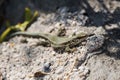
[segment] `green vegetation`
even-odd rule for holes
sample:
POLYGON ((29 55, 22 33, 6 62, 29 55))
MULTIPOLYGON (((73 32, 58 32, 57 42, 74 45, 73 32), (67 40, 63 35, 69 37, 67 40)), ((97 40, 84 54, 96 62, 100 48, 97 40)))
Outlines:
POLYGON ((7 29, 1 34, 0 38, 0 42, 3 42, 8 35, 11 31, 20 31, 24 32, 28 25, 35 20, 38 15, 38 11, 35 11, 33 15, 31 11, 29 8, 25 8, 25 21, 23 23, 19 23, 13 26, 11 26, 9 22, 6 22, 7 29))

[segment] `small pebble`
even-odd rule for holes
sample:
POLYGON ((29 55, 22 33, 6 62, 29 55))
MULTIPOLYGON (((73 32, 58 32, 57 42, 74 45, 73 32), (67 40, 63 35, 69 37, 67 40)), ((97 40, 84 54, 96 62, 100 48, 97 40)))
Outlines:
POLYGON ((85 68, 84 66, 80 66, 78 69, 81 71, 79 72, 84 72, 85 68))
POLYGON ((54 57, 56 55, 55 51, 52 51, 51 53, 54 57))
POLYGON ((73 69, 73 72, 75 72, 79 69, 73 69))
POLYGON ((50 70, 51 63, 47 62, 49 63, 45 63, 43 67, 43 71, 45 72, 49 72, 50 70))
POLYGON ((57 74, 61 74, 64 70, 64 67, 62 66, 60 66, 56 71, 57 74))

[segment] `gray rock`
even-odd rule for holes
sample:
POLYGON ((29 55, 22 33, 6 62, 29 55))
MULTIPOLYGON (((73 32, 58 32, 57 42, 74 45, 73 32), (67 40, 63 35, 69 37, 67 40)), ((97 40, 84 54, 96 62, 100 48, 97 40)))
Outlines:
POLYGON ((50 70, 51 63, 49 62, 48 62, 44 64, 43 67, 43 71, 45 72, 49 72, 50 70))
POLYGON ((86 47, 88 52, 91 52, 100 48, 100 46, 101 48, 104 43, 105 37, 102 35, 93 35, 95 36, 88 37, 87 40, 86 47))
POLYGON ((107 33, 103 27, 99 27, 93 32, 98 35, 103 35, 107 34, 107 33))

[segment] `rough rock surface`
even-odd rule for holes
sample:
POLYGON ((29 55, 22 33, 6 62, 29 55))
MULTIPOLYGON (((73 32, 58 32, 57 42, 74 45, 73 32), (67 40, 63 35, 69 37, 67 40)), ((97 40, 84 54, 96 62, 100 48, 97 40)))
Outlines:
MULTIPOLYGON (((81 3, 81 5, 78 10, 78 6, 75 6, 79 0, 74 0, 77 2, 71 1, 64 1, 66 2, 60 0, 61 2, 58 7, 57 5, 53 5, 54 3, 50 2, 51 3, 46 3, 47 2, 47 0, 41 0, 41 2, 37 1, 42 5, 40 6, 40 15, 37 19, 27 30, 29 32, 40 32, 49 33, 53 35, 57 34, 57 33, 61 27, 62 28, 66 30, 66 31, 65 35, 69 37, 72 35, 79 34, 77 33, 83 32, 89 34, 93 33, 96 34, 87 38, 87 39, 77 46, 75 46, 75 50, 72 52, 64 52, 64 51, 60 53, 55 51, 52 47, 48 47, 40 45, 39 46, 39 41, 44 40, 40 38, 25 37, 23 36, 16 36, 12 38, 8 41, 1 43, 0 44, 0 79, 7 80, 119 80, 120 78, 119 73, 120 75, 120 48, 119 50, 120 44, 120 35, 119 22, 120 22, 119 18, 120 10, 119 8, 120 2, 116 0, 109 0, 105 1, 99 0, 85 0, 81 3), (72 3, 75 5, 71 7, 69 7, 70 5, 65 6, 65 3, 72 3), (50 12, 45 14, 44 11, 50 10, 50 12), (47 8, 44 4, 43 6, 42 3, 45 3, 47 4, 47 8)), ((27 3, 26 1, 22 0, 21 1, 21 2, 18 6, 13 8, 13 6, 17 5, 13 2, 19 2, 19 0, 13 0, 15 1, 10 0, 8 5, 6 11, 7 12, 6 17, 11 20, 14 24, 21 19, 22 14, 24 10, 22 8, 26 6, 26 4, 33 8, 36 8, 35 5, 31 4, 32 2, 36 4, 37 3, 37 7, 38 9, 38 3, 35 1, 29 0, 31 1, 27 3), (13 13, 16 13, 18 17, 14 17, 13 13), (17 13, 20 12, 16 10, 21 10, 21 13, 17 13), (11 9, 12 9, 11 13, 8 13, 11 9)), ((59 4, 59 0, 55 0, 58 1, 59 4)))

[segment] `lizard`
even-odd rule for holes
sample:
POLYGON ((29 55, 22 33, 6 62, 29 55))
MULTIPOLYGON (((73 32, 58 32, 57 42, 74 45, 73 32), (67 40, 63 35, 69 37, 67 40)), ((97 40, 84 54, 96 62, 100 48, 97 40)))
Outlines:
POLYGON ((66 47, 66 49, 69 49, 70 46, 73 46, 78 44, 85 40, 88 36, 91 36, 95 34, 91 34, 81 33, 77 34, 71 37, 63 36, 52 35, 47 33, 43 33, 41 32, 37 33, 23 32, 16 32, 12 34, 11 34, 9 38, 19 35, 21 35, 29 37, 36 37, 36 38, 40 37, 48 41, 49 44, 54 48, 61 48, 66 47))

